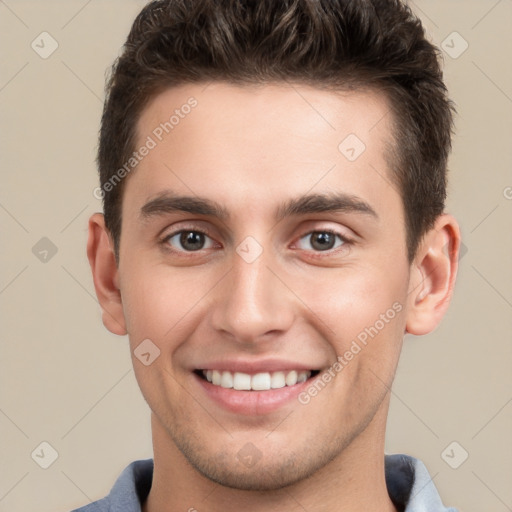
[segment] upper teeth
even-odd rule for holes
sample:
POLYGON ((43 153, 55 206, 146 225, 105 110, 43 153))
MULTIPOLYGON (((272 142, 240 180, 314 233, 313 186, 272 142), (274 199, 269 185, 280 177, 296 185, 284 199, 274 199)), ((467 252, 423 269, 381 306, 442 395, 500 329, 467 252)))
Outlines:
POLYGON ((293 370, 288 372, 278 371, 270 373, 266 372, 254 374, 252 375, 240 372, 233 373, 228 371, 208 370, 203 370, 203 374, 210 383, 226 388, 233 388, 236 390, 262 390, 277 389, 286 386, 291 386, 306 381, 311 375, 311 371, 297 371, 293 370))

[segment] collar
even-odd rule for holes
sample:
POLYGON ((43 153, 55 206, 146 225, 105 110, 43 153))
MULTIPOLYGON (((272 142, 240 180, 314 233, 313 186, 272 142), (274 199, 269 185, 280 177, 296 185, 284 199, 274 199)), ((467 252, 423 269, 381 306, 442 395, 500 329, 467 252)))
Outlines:
MULTIPOLYGON (((389 495, 395 505, 400 512, 458 512, 453 508, 447 508, 443 505, 433 482, 424 464, 419 460, 405 454, 385 455, 385 475, 389 495)), ((141 512, 141 504, 147 497, 151 487, 154 465, 153 459, 136 460, 125 468, 115 483, 108 497, 81 509, 80 512, 141 512), (97 505, 101 505, 107 506, 104 508, 97 505)))

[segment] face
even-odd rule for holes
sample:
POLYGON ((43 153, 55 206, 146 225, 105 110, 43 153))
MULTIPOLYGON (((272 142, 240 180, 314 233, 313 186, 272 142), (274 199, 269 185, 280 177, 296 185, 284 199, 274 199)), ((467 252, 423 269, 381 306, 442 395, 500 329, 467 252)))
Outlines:
POLYGON ((272 489, 306 478, 346 453, 383 413, 402 344, 410 268, 407 259, 404 213, 400 195, 392 185, 384 146, 392 139, 386 99, 375 92, 334 93, 297 85, 238 86, 214 83, 179 86, 154 97, 139 119, 137 147, 150 147, 124 185, 119 274, 124 320, 129 335, 136 377, 158 425, 160 444, 176 447, 199 473, 226 486, 244 489, 272 489), (135 356, 145 352, 146 365, 135 356))

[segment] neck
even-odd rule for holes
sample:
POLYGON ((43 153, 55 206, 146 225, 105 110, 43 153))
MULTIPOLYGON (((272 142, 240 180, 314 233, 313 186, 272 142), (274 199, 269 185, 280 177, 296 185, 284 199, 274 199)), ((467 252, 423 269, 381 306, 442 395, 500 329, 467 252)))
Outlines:
POLYGON ((254 512, 289 512, 301 509, 310 512, 353 512, 371 510, 382 512, 396 512, 387 492, 384 464, 384 436, 389 397, 382 403, 381 407, 371 422, 341 454, 309 478, 284 488, 272 491, 247 491, 225 487, 210 480, 196 471, 178 449, 156 416, 152 413, 152 425, 154 452, 154 468, 152 488, 148 497, 142 508, 142 512, 168 512, 179 510, 194 512, 224 512, 228 510, 250 510, 254 512))

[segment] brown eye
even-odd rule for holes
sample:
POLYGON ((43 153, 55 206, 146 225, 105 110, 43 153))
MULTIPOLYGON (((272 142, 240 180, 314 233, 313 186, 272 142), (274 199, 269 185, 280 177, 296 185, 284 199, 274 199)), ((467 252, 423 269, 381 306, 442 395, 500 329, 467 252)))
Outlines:
POLYGON ((164 243, 171 245, 172 249, 181 252, 193 252, 209 248, 213 245, 211 239, 204 233, 200 231, 183 230, 170 234, 164 239, 164 243), (205 242, 209 242, 210 244, 205 246, 205 242))
POLYGON ((345 244, 347 241, 341 234, 330 231, 316 231, 309 233, 300 239, 299 244, 305 240, 306 242, 301 248, 307 250, 319 251, 322 252, 331 250, 339 247, 345 244), (341 241, 336 245, 337 237, 341 241), (307 247, 308 243, 310 247, 307 247))

